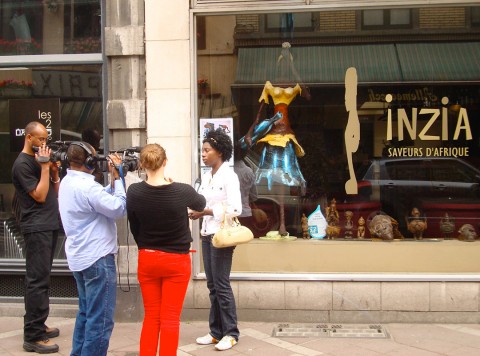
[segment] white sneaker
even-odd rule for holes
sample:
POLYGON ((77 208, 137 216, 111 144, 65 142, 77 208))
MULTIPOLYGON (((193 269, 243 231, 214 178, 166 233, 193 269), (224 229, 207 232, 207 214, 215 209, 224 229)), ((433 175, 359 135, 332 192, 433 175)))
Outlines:
POLYGON ((208 333, 208 334, 202 337, 200 337, 196 339, 196 343, 202 345, 207 345, 211 344, 218 343, 218 340, 216 339, 208 333))
POLYGON ((228 336, 228 335, 222 338, 219 343, 215 345, 215 348, 220 351, 222 351, 230 349, 235 345, 237 344, 237 341, 232 336, 228 336))

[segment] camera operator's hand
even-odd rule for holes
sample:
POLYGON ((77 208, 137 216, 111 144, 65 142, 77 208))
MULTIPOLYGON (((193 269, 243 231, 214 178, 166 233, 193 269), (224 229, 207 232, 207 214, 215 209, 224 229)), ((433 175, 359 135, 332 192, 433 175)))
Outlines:
POLYGON ((60 171, 60 166, 61 162, 59 161, 55 162, 50 162, 50 178, 53 183, 59 183, 60 181, 59 173, 60 171))
POLYGON ((43 166, 44 165, 49 165, 50 163, 50 159, 51 149, 44 143, 38 148, 38 152, 35 153, 36 160, 43 166))
POLYGON ((120 156, 116 153, 112 154, 111 154, 108 156, 109 160, 109 165, 111 169, 112 175, 113 176, 115 180, 120 178, 119 167, 120 169, 122 160, 120 156))

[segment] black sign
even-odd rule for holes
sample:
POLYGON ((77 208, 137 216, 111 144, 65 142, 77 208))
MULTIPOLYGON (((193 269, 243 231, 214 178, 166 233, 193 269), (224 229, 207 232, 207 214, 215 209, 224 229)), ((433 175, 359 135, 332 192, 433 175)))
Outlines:
POLYGON ((21 152, 24 146, 25 128, 28 123, 35 121, 42 123, 46 128, 49 135, 49 139, 53 141, 60 140, 61 119, 60 114, 60 98, 52 98, 50 99, 13 99, 9 100, 9 111, 10 133, 11 143, 10 148, 11 152, 21 152))

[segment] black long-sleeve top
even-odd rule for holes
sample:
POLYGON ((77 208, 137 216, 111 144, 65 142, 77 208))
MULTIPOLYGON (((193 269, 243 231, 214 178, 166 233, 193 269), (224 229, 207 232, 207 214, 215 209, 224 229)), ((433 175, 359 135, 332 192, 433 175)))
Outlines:
POLYGON ((158 186, 152 186, 144 182, 131 184, 127 192, 127 214, 131 231, 139 249, 151 249, 184 254, 188 253, 192 239, 189 223, 187 208, 199 211, 204 210, 206 203, 205 198, 190 186, 183 183, 174 183, 158 186))

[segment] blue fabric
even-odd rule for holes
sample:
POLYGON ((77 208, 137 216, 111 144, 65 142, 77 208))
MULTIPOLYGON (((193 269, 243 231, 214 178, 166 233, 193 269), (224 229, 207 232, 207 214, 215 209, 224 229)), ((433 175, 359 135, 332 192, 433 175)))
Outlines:
POLYGON ((244 135, 238 142, 239 146, 240 144, 241 149, 245 150, 250 147, 257 143, 259 139, 264 137, 272 128, 275 122, 280 121, 283 117, 282 112, 278 111, 273 117, 265 119, 256 125, 253 130, 251 137, 252 145, 247 145, 244 135))
POLYGON ((271 191, 274 183, 290 186, 300 186, 303 196, 306 189, 306 182, 301 172, 295 152, 294 145, 290 142, 288 142, 285 148, 266 144, 263 149, 259 164, 259 168, 256 173, 256 184, 261 184, 264 177, 267 181, 268 189, 271 191))
POLYGON ((210 333, 215 339, 219 340, 228 335, 234 337, 238 342, 239 332, 237 325, 237 318, 235 300, 230 283, 230 274, 232 263, 234 247, 220 248, 216 248, 211 244, 212 235, 202 237, 202 252, 204 265, 211 304, 209 319, 210 333))
POLYGON ((126 213, 126 194, 122 180, 115 180, 115 188, 113 193, 109 184, 106 188, 94 180, 94 176, 88 173, 73 170, 69 169, 59 187, 59 204, 62 221, 66 236, 65 249, 69 268, 73 271, 84 271, 100 258, 108 254, 117 253, 117 231, 115 220, 123 217, 126 213))
POLYGON ((116 301, 116 287, 117 287, 114 255, 110 254, 101 258, 88 268, 82 271, 73 272, 77 286, 79 298, 79 309, 76 320, 73 337, 71 356, 102 356, 107 354, 109 344, 109 340, 113 330, 114 324, 113 318, 116 301))

